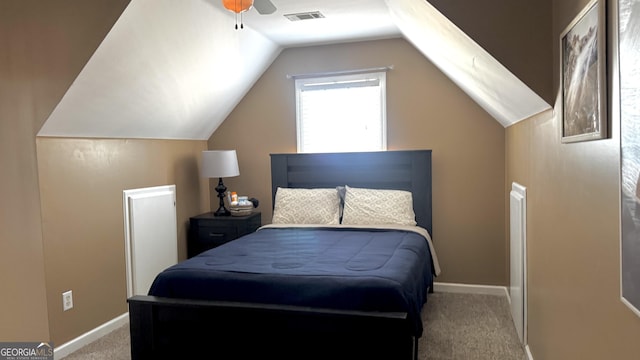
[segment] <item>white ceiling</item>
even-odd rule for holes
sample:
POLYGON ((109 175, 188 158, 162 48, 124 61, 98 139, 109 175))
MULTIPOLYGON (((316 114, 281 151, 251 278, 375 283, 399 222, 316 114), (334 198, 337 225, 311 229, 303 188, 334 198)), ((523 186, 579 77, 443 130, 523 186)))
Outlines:
MULTIPOLYGON (((349 1, 339 0, 269 0, 278 9, 271 15, 260 15, 254 7, 243 15, 244 25, 254 29, 281 46, 286 47, 325 43, 330 43, 402 36, 390 15, 384 0, 353 0, 349 1), (326 17, 318 19, 291 22, 283 15, 310 11, 319 11, 326 17)), ((212 0, 216 2, 223 9, 220 1, 212 0)))
POLYGON ((546 103, 491 56, 424 0, 271 0, 278 10, 270 15, 259 15, 254 8, 243 15, 244 29, 235 30, 235 15, 222 7, 220 0, 132 0, 128 6, 42 127, 38 136, 185 139, 208 139, 285 47, 403 36, 502 124, 506 126, 550 108, 546 103), (303 11, 320 11, 326 16, 322 19, 291 22, 282 15, 303 11))

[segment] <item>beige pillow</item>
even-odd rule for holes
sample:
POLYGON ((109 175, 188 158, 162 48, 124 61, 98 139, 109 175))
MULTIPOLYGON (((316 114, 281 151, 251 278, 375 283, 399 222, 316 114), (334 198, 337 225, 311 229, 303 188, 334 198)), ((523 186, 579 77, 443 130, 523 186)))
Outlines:
POLYGON ((277 224, 339 224, 340 200, 336 188, 318 189, 286 188, 278 188, 276 192, 275 202, 272 223, 277 224))
POLYGON ((347 186, 342 217, 342 224, 349 225, 381 225, 385 224, 406 225, 416 226, 412 196, 411 192, 400 190, 384 190, 376 189, 354 188, 347 186))

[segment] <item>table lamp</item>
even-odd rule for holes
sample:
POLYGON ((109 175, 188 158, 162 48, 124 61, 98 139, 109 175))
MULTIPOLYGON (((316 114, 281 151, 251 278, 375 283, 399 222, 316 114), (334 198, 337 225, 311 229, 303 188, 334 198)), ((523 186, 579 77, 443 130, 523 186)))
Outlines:
POLYGON ((202 177, 217 178, 219 179, 217 187, 214 189, 218 192, 219 202, 219 207, 214 213, 215 216, 230 216, 230 211, 226 208, 224 203, 225 193, 227 189, 222 180, 223 177, 234 177, 239 175, 239 169, 235 150, 217 150, 213 151, 202 151, 202 177))

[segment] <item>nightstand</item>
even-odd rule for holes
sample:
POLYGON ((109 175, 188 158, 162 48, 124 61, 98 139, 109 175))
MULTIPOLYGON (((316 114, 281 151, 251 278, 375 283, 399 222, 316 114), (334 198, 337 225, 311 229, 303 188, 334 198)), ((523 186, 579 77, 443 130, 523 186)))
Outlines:
POLYGON ((188 241, 188 257, 190 258, 197 255, 202 252, 228 242, 255 231, 261 226, 261 215, 259 211, 255 211, 247 216, 214 216, 212 212, 203 214, 190 218, 190 223, 188 241))

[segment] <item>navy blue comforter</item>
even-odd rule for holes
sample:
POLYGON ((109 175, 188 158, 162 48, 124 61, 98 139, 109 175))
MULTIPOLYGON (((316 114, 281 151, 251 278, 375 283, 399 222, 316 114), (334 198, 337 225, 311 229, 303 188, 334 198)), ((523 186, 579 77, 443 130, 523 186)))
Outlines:
POLYGON ((420 312, 433 281, 431 257, 426 239, 420 235, 411 231, 390 230, 318 228, 266 228, 203 253, 169 268, 158 275, 151 287, 149 295, 164 297, 293 305, 350 310, 404 312, 408 313, 413 333, 419 336, 422 332, 420 312))

